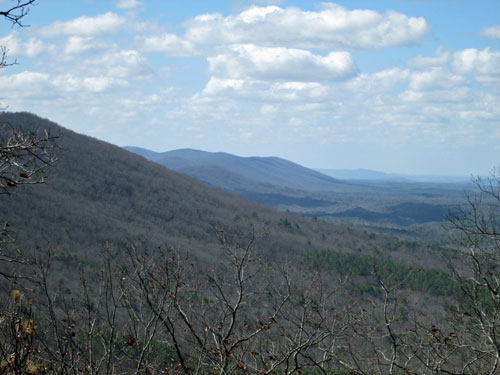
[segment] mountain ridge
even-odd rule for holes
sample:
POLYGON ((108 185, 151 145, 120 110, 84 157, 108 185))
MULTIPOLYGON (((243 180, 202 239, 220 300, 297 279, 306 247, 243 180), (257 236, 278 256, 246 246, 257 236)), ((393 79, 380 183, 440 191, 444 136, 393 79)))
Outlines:
MULTIPOLYGON (((126 145, 126 149, 174 170, 182 171, 196 179, 196 174, 190 174, 186 168, 209 166, 215 166, 250 180, 260 183, 272 185, 279 187, 308 191, 317 191, 334 190, 343 182, 321 173, 284 159, 277 157, 242 157, 223 152, 212 152, 190 149, 181 149, 157 153, 150 150, 126 145)), ((242 186, 233 186, 228 190, 241 190, 242 186)))

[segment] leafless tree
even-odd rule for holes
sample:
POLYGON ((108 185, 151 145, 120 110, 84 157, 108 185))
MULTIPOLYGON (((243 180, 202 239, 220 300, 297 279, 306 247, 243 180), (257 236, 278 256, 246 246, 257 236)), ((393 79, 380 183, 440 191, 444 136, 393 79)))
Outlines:
POLYGON ((459 236, 457 249, 450 258, 450 277, 455 281, 456 295, 443 302, 445 316, 429 315, 407 308, 405 302, 404 281, 393 285, 382 278, 381 274, 374 269, 373 275, 381 290, 382 300, 373 300, 370 307, 365 309, 363 315, 358 316, 350 338, 348 366, 352 366, 351 371, 357 374, 428 374, 479 375, 500 373, 500 174, 497 168, 488 178, 479 178, 475 180, 479 193, 467 195, 467 204, 451 212, 448 218, 447 228, 459 236))
MULTIPOLYGON (((36 5, 36 0, 12 0, 10 6, 3 10, 0 10, 0 17, 12 23, 13 26, 22 27, 26 26, 22 22, 24 17, 29 13, 30 7, 36 5)), ((16 64, 16 60, 9 62, 7 59, 8 49, 4 46, 0 46, 0 69, 11 65, 16 64)))
MULTIPOLYGON (((392 283, 388 280, 384 280, 380 272, 374 267, 373 276, 381 291, 381 298, 372 300, 369 305, 365 305, 362 312, 352 326, 348 354, 349 360, 345 359, 350 367, 352 373, 365 375, 372 374, 384 375, 389 374, 466 374, 461 371, 461 367, 464 362, 461 351, 463 347, 460 343, 454 322, 449 322, 441 316, 431 316, 407 307, 407 294, 403 286, 407 279, 392 283)), ((412 274, 410 270, 408 277, 412 274)))
MULTIPOLYGON (((34 130, 30 131, 15 127, 3 122, 0 126, 0 194, 13 194, 16 187, 22 184, 33 184, 44 183, 46 176, 46 168, 54 164, 58 157, 58 149, 55 142, 56 137, 45 130, 34 130)), ((22 22, 29 11, 31 6, 35 5, 35 0, 13 0, 7 8, 0 11, 0 16, 15 26, 21 27, 25 26, 22 22)), ((13 254, 6 251, 6 244, 13 242, 10 232, 9 224, 5 221, 0 227, 0 262, 5 263, 25 262, 24 258, 18 253, 13 254)), ((0 69, 16 63, 7 61, 7 48, 0 45, 0 69)), ((3 268, 0 268, 0 273, 4 276, 8 276, 3 268)))
POLYGON ((464 324, 467 337, 467 346, 469 360, 464 364, 464 370, 474 373, 494 374, 500 372, 500 168, 495 168, 489 177, 483 178, 479 177, 475 179, 478 193, 467 196, 468 204, 449 215, 448 227, 458 233, 461 239, 459 256, 451 268, 454 276, 463 294, 463 301, 456 306, 455 314, 465 320, 464 324))
POLYGON ((23 184, 35 184, 45 182, 47 168, 55 163, 58 157, 57 148, 55 141, 57 137, 50 134, 47 130, 31 131, 25 131, 13 127, 8 124, 4 124, 0 126, 0 193, 12 194, 17 186, 23 184))
POLYGON ((14 25, 19 26, 25 26, 21 22, 23 18, 27 15, 31 6, 35 5, 36 0, 12 0, 11 5, 7 9, 0 11, 0 15, 9 21, 14 25))
POLYGON ((323 373, 344 367, 339 358, 339 352, 349 326, 346 310, 339 297, 341 284, 323 280, 320 273, 306 276, 294 268, 268 261, 255 248, 256 235, 252 232, 245 236, 235 236, 220 230, 221 251, 217 256, 217 263, 205 270, 195 261, 171 248, 161 254, 145 253, 132 246, 128 248, 130 262, 120 279, 120 289, 129 321, 136 324, 127 327, 125 335, 140 353, 137 365, 149 363, 146 367, 165 366, 173 373, 196 374, 236 374, 243 373, 266 374, 275 373, 292 374, 306 368, 314 368, 323 373), (159 363, 152 354, 156 349, 157 356, 160 342, 167 357, 167 363, 159 363))
MULTIPOLYGON (((57 161, 59 148, 56 143, 57 137, 52 135, 46 130, 25 131, 5 123, 0 125, 0 194, 12 195, 19 185, 44 183, 47 175, 47 169, 57 161)), ((11 235, 10 225, 5 220, 0 227, 0 275, 8 278, 13 277, 19 277, 19 273, 12 270, 12 265, 27 263, 26 251, 20 251, 13 246, 14 239, 11 235)))

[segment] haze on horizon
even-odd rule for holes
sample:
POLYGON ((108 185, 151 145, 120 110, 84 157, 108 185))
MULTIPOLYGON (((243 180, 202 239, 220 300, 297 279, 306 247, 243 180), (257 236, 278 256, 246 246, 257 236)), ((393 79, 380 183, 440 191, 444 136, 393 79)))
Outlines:
POLYGON ((24 21, 31 27, 11 29, 6 23, 0 26, 0 43, 19 64, 0 71, 1 100, 12 111, 29 111, 45 117, 73 130, 122 146, 131 145, 159 151, 187 148, 226 152, 242 156, 277 156, 311 168, 354 169, 363 168, 396 173, 436 175, 455 175, 486 174, 500 162, 500 24, 500 2, 445 0, 439 2, 406 0, 313 2, 294 0, 243 0, 185 1, 181 4, 161 1, 112 0, 40 0, 24 21))

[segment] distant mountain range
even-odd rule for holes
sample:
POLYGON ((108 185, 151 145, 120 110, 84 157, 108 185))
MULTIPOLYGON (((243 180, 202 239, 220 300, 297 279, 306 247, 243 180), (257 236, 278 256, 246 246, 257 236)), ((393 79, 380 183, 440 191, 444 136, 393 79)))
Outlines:
POLYGON ((345 184, 336 179, 319 172, 277 157, 241 157, 221 152, 208 152, 191 149, 182 149, 159 153, 141 148, 128 146, 124 148, 148 159, 201 181, 211 186, 222 188, 233 191, 255 190, 264 191, 268 188, 275 187, 311 191, 327 191, 338 190, 339 186, 345 184))
POLYGON ((444 176, 422 175, 412 175, 391 173, 387 173, 366 169, 355 169, 351 170, 343 169, 314 169, 319 172, 337 179, 346 180, 384 181, 395 182, 415 182, 446 183, 465 183, 470 181, 470 177, 460 176, 444 176))

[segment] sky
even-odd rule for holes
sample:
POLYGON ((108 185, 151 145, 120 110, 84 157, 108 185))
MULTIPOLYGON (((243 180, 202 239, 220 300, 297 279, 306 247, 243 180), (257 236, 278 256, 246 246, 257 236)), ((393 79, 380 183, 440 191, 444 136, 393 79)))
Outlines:
MULTIPOLYGON (((75 131, 121 146, 131 145, 158 151, 186 148, 227 152, 242 156, 278 156, 311 168, 353 169, 364 168, 396 173, 436 175, 485 175, 500 163, 500 0, 350 0, 331 2, 291 0, 70 0, 39 0, 22 22, 28 27, 14 27, 5 20, 0 20, 0 45, 7 48, 10 61, 16 60, 17 64, 0 70, 0 102, 11 111, 29 111, 75 131)), ((13 4, 13 0, 0 0, 0 11, 13 4)))

